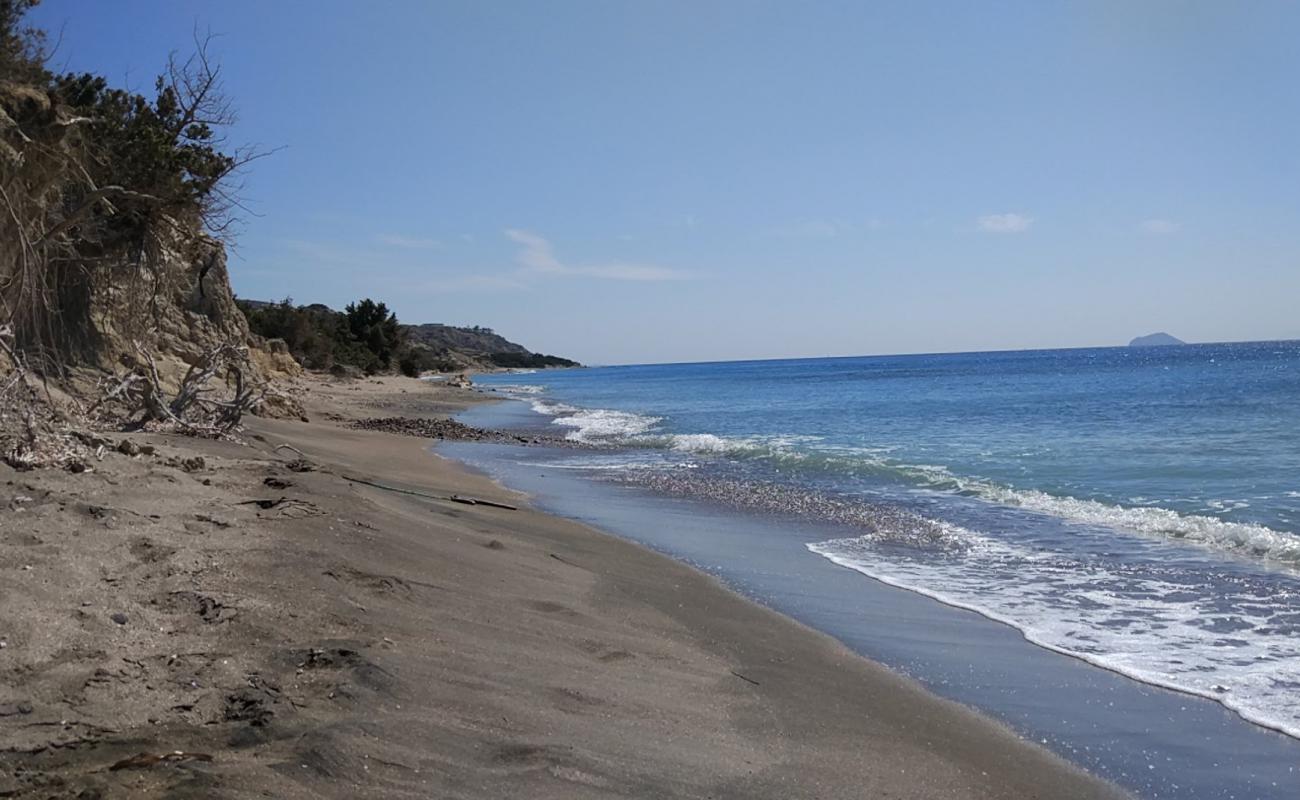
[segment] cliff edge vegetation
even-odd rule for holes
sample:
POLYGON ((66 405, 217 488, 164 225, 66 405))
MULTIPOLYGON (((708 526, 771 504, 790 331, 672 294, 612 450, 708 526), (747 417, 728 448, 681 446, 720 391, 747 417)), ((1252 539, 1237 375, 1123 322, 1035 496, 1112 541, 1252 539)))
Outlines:
POLYGON ((88 73, 58 74, 47 68, 47 37, 24 20, 38 0, 0 0, 0 354, 0 456, 13 466, 85 466, 90 429, 155 426, 208 435, 228 434, 245 411, 278 407, 294 414, 293 403, 267 388, 268 374, 299 367, 273 350, 259 351, 229 287, 224 244, 239 224, 241 171, 267 151, 229 144, 224 134, 236 115, 222 88, 220 67, 209 57, 207 40, 197 36, 192 56, 171 58, 148 96, 113 87, 105 77, 88 73))

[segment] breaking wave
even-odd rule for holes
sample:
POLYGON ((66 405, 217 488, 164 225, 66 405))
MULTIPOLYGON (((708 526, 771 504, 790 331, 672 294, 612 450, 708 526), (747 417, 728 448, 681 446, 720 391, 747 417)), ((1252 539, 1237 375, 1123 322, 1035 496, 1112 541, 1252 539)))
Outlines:
POLYGON ((834 540, 807 545, 812 552, 884 583, 929 596, 946 604, 970 610, 1019 630, 1030 642, 1149 684, 1215 700, 1250 722, 1300 738, 1300 595, 1292 590, 1279 592, 1276 585, 1238 576, 1229 580, 1210 571, 1073 558, 1057 553, 1038 552, 963 530, 960 558, 931 553, 919 556, 893 548, 883 548, 870 536, 834 540))
POLYGON ((585 409, 539 397, 535 387, 498 387, 521 399, 528 399, 536 412, 552 417, 552 424, 569 429, 564 438, 585 445, 647 448, 742 461, 766 461, 787 473, 836 474, 879 479, 909 488, 954 494, 1062 518, 1073 522, 1116 528, 1156 538, 1186 542, 1235 555, 1277 563, 1291 569, 1300 569, 1300 537, 1255 523, 1231 521, 1154 506, 1135 507, 1051 494, 1040 490, 1015 488, 983 479, 956 475, 944 466, 906 463, 889 457, 888 449, 822 447, 816 436, 725 437, 710 433, 671 433, 661 430, 662 417, 608 409, 585 409))

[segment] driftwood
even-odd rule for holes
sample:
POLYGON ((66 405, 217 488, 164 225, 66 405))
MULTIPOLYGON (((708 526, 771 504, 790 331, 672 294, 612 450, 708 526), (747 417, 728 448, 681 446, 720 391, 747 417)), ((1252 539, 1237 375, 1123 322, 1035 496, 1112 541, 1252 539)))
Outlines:
POLYGON ((244 414, 252 411, 265 401, 267 388, 247 385, 244 378, 248 350, 228 344, 218 346, 190 366, 174 395, 169 398, 153 355, 136 342, 137 357, 128 373, 101 382, 101 396, 90 409, 90 414, 112 406, 124 406, 125 417, 139 427, 154 423, 166 425, 184 433, 219 438, 230 435, 238 426, 244 414), (227 397, 219 399, 213 396, 212 380, 223 372, 233 384, 227 397))
POLYGON ((469 505, 480 505, 514 511, 519 510, 517 506, 476 498, 459 495, 441 496, 413 490, 390 486, 344 474, 343 478, 350 481, 397 493, 407 494, 437 501, 454 502, 469 505))
POLYGON ((118 771, 126 769, 138 769, 151 767, 160 763, 193 761, 212 762, 214 756, 204 753, 177 751, 160 754, 142 753, 120 760, 109 767, 109 771, 118 771))
POLYGON ((479 498, 468 497, 457 495, 452 495, 448 499, 452 501, 469 505, 481 505, 509 510, 518 510, 516 506, 511 505, 479 498))

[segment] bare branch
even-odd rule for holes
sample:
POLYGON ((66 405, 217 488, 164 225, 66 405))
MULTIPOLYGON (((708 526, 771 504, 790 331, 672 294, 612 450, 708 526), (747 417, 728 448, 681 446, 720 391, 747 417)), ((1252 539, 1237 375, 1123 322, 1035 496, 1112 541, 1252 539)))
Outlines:
POLYGON ((80 205, 60 222, 44 234, 32 247, 41 248, 48 242, 75 225, 98 203, 102 201, 106 202, 108 196, 119 196, 154 203, 161 202, 158 198, 142 193, 129 190, 121 186, 112 185, 99 188, 89 193, 80 205))

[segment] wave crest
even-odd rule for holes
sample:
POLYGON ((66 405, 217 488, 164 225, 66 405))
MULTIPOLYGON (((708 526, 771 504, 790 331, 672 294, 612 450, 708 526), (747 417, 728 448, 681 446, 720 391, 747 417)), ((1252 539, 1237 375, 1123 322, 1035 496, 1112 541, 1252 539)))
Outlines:
POLYGON ((725 437, 710 433, 667 433, 658 429, 664 418, 608 409, 584 409, 534 396, 530 398, 534 411, 554 417, 551 423, 572 429, 564 438, 584 444, 629 446, 751 461, 769 461, 784 472, 828 473, 881 479, 916 489, 949 493, 1044 514, 1074 522, 1119 529, 1147 536, 1190 543, 1212 549, 1280 564, 1290 569, 1300 569, 1300 537, 1254 523, 1230 521, 1153 506, 1133 507, 1002 485, 985 479, 955 475, 945 466, 907 463, 887 456, 888 448, 820 447, 816 436, 725 437))

